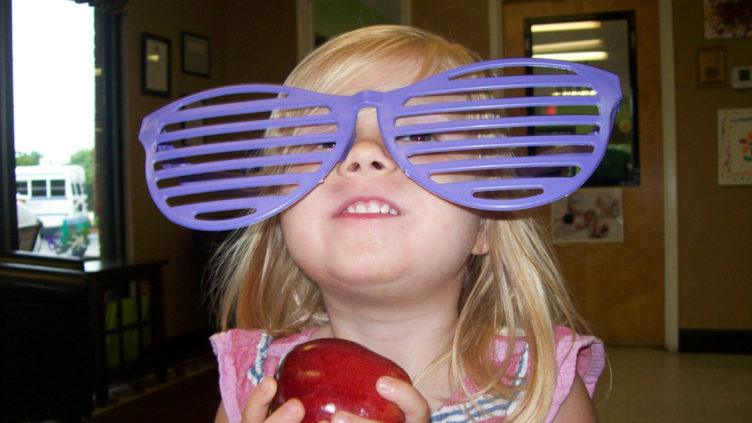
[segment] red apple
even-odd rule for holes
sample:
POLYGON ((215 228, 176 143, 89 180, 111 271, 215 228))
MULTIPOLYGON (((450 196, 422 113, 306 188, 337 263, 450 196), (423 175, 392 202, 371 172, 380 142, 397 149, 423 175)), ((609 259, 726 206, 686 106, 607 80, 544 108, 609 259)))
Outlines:
POLYGON ((277 371, 277 392, 272 403, 272 411, 294 397, 303 403, 306 412, 302 423, 317 423, 323 420, 330 421, 334 413, 341 410, 373 420, 389 423, 398 423, 406 421, 403 412, 392 402, 381 397, 376 390, 376 382, 382 376, 390 376, 411 383, 409 376, 402 368, 392 361, 354 342, 332 338, 323 338, 303 343, 292 349, 282 361, 277 371))

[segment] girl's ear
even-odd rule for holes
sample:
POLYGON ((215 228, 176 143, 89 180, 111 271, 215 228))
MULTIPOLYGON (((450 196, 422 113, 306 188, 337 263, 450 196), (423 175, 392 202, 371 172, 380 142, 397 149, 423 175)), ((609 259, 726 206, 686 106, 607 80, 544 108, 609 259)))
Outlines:
POLYGON ((471 251, 472 255, 484 255, 488 253, 490 248, 490 244, 486 226, 487 225, 481 224, 476 235, 475 242, 471 251))

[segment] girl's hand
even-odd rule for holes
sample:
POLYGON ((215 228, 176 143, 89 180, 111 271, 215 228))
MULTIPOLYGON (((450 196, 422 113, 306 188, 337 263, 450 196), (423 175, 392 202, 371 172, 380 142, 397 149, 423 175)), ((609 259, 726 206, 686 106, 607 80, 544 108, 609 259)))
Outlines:
POLYGON ((274 423, 297 423, 301 422, 305 414, 304 406, 300 401, 293 399, 287 402, 273 413, 267 417, 269 406, 276 392, 277 385, 275 380, 270 377, 264 377, 250 395, 244 410, 241 423, 259 423, 263 422, 274 423))
MULTIPOLYGON (((293 399, 287 402, 267 418, 269 405, 276 391, 276 382, 273 378, 265 377, 251 393, 243 413, 242 423, 258 423, 263 422, 274 423, 301 422, 305 414, 304 407, 300 401, 293 399)), ((389 377, 381 377, 377 384, 377 390, 382 397, 395 403, 403 412, 406 418, 405 423, 425 423, 429 421, 430 413, 427 401, 422 396, 413 386, 401 380, 389 377)), ((332 423, 366 423, 372 421, 346 412, 339 412, 332 418, 332 423)))
MULTIPOLYGON (((405 415, 405 423, 425 423, 429 421, 430 415, 429 407, 427 402, 419 392, 410 384, 395 378, 384 376, 379 379, 376 387, 379 394, 384 398, 395 403, 401 409, 405 415)), ((342 411, 336 413, 332 418, 331 423, 369 423, 373 421, 342 411)))

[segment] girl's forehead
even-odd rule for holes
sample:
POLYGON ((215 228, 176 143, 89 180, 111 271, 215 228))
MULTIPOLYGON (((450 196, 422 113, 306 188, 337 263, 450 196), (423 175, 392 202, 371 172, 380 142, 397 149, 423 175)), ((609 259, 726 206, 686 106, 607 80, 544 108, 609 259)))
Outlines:
POLYGON ((380 63, 370 66, 347 80, 338 90, 338 94, 347 95, 352 95, 364 90, 381 91, 389 91, 403 87, 415 82, 420 71, 420 64, 418 60, 411 61, 380 63))

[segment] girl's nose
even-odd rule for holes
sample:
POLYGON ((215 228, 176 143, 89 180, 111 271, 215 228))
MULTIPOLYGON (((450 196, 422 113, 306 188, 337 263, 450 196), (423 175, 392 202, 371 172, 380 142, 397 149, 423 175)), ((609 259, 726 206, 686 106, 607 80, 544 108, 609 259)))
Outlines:
POLYGON ((354 143, 347 156, 338 166, 338 172, 343 176, 351 177, 356 176, 374 176, 380 174, 385 174, 396 169, 396 165, 391 158, 385 148, 380 130, 378 124, 375 110, 363 110, 358 114, 358 118, 354 143))

